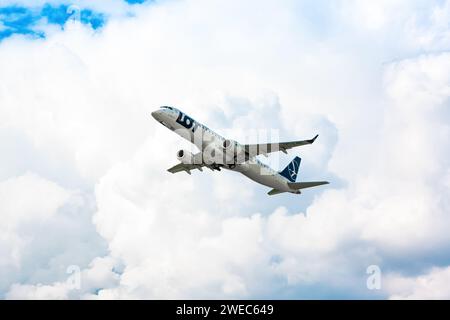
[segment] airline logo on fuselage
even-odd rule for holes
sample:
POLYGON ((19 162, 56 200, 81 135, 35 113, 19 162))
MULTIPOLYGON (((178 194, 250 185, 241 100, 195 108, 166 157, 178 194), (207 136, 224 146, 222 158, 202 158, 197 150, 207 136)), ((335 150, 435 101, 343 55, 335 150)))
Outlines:
POLYGON ((184 127, 189 130, 190 128, 194 133, 198 126, 198 125, 195 120, 183 113, 184 112, 179 111, 179 114, 176 120, 176 122, 184 127))

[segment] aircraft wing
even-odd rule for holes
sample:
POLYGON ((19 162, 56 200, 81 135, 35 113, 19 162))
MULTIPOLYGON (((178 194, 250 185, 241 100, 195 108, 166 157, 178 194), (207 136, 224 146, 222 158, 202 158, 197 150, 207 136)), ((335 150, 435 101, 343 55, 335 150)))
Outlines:
POLYGON ((251 157, 261 154, 265 155, 269 153, 280 151, 287 153, 286 150, 296 147, 304 145, 312 144, 317 139, 318 135, 313 138, 308 140, 304 140, 287 142, 274 143, 258 144, 250 144, 244 145, 245 152, 251 157))

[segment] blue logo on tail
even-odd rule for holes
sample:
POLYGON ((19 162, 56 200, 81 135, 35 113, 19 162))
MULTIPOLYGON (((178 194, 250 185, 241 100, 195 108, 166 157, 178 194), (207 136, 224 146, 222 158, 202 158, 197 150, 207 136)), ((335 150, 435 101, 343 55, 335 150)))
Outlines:
POLYGON ((295 182, 297 178, 298 171, 300 166, 301 158, 299 157, 295 157, 288 165, 284 170, 280 172, 280 176, 281 175, 286 178, 291 182, 295 182))

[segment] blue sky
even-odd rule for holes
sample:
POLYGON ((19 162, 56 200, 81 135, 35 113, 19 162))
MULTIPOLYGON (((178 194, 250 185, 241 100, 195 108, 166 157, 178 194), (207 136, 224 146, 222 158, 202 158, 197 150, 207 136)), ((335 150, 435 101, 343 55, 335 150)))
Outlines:
POLYGON ((25 0, 6 0, 0 10, 0 154, 0 271, 0 298, 354 298, 450 298, 450 264, 449 207, 450 169, 449 141, 450 32, 450 1, 409 0, 387 1, 287 1, 234 0, 226 1, 134 1, 112 0, 73 1, 47 0, 30 7, 25 0), (189 148, 187 143, 152 119, 149 113, 161 105, 173 105, 224 136, 241 141, 256 131, 276 129, 280 140, 308 139, 319 133, 316 143, 266 160, 275 168, 283 168, 295 156, 302 157, 299 180, 330 180, 327 187, 307 190, 300 196, 285 194, 268 198, 266 188, 230 171, 170 175, 165 170, 176 163, 176 151, 189 148), (84 286, 76 291, 66 283, 68 266, 79 266, 84 286), (374 265, 382 269, 382 288, 369 290, 367 268, 374 265), (79 20, 82 26, 68 23, 69 19, 79 20))
MULTIPOLYGON (((45 37, 45 33, 39 30, 38 25, 44 18, 49 25, 56 25, 62 27, 70 19, 79 19, 83 24, 90 25, 94 30, 102 27, 108 21, 108 16, 101 12, 97 12, 91 9, 75 7, 69 2, 66 4, 53 5, 48 3, 40 7, 29 7, 17 5, 11 5, 0 7, 0 21, 2 28, 0 28, 0 41, 15 34, 27 35, 32 37, 39 38, 45 37)), ((144 3, 147 0, 123 0, 131 5, 144 3)))

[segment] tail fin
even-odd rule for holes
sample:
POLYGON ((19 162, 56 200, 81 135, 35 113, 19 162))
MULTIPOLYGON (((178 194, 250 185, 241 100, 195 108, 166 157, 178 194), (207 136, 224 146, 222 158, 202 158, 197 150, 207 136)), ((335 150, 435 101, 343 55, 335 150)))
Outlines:
POLYGON ((286 178, 291 182, 295 182, 296 180, 298 171, 300 166, 301 160, 301 158, 297 156, 291 161, 283 171, 279 172, 280 175, 286 178))

